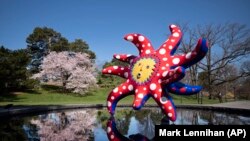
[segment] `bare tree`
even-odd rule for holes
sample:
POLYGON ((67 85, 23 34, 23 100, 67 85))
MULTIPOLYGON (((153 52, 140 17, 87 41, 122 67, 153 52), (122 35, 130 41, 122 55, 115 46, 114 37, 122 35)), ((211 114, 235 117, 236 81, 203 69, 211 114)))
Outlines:
POLYGON ((208 52, 206 56, 202 61, 191 67, 189 69, 190 76, 192 84, 198 84, 198 76, 199 72, 205 72, 207 77, 206 78, 208 88, 207 89, 209 93, 210 100, 214 94, 216 87, 217 87, 229 82, 232 82, 242 77, 249 76, 249 70, 243 69, 245 70, 237 71, 235 66, 240 66, 244 60, 249 60, 250 48, 250 30, 244 25, 236 23, 232 24, 228 23, 226 24, 221 24, 217 25, 213 24, 203 25, 204 26, 199 25, 194 28, 190 28, 187 23, 180 26, 183 27, 184 37, 182 43, 182 52, 186 53, 187 52, 191 51, 194 46, 200 37, 206 38, 209 44, 209 48, 208 52), (236 72, 231 75, 233 70, 236 72))

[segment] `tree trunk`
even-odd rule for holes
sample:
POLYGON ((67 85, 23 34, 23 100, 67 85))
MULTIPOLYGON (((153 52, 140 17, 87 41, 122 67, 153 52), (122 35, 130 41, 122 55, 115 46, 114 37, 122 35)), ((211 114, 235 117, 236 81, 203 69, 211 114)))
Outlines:
POLYGON ((209 48, 208 50, 208 54, 207 57, 208 55, 207 60, 207 66, 208 80, 208 85, 209 99, 212 99, 212 91, 211 84, 212 86, 211 79, 211 48, 209 48))

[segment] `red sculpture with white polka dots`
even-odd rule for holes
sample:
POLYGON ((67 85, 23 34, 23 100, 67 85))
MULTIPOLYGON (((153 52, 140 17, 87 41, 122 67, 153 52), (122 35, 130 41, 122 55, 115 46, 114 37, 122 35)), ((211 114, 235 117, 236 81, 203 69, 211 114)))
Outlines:
POLYGON ((164 113, 168 116, 170 120, 175 121, 176 117, 175 107, 169 94, 169 93, 185 95, 194 94, 200 91, 202 87, 196 86, 190 86, 177 82, 185 76, 185 69, 196 63, 202 59, 205 55, 207 51, 207 44, 205 39, 200 39, 195 49, 188 53, 180 55, 174 55, 174 54, 180 43, 182 37, 182 33, 179 27, 175 25, 170 25, 171 34, 169 38, 162 44, 158 50, 154 50, 154 49, 150 41, 144 36, 140 34, 129 34, 124 37, 124 39, 131 42, 138 48, 139 52, 139 56, 136 56, 128 54, 115 54, 113 57, 121 61, 129 63, 129 67, 117 66, 111 66, 106 68, 101 71, 105 74, 117 75, 126 79, 126 81, 111 91, 108 97, 107 101, 107 105, 108 111, 112 114, 114 114, 117 102, 121 99, 129 95, 134 95, 133 107, 135 110, 139 110, 151 96, 154 99, 160 107, 164 113))

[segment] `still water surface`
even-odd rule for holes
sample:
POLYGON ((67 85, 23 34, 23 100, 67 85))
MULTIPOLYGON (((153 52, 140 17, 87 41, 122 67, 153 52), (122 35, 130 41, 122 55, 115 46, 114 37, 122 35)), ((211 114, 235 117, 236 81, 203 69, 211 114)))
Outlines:
POLYGON ((20 141, 24 140, 35 141, 60 141, 64 140, 71 141, 86 140, 104 141, 108 141, 107 132, 111 141, 111 138, 118 138, 126 140, 136 138, 143 138, 146 140, 150 140, 154 138, 154 129, 156 124, 185 125, 250 125, 250 117, 248 116, 238 115, 218 112, 184 109, 177 109, 177 120, 174 122, 169 122, 167 118, 162 113, 160 109, 154 108, 145 108, 139 111, 135 111, 128 108, 117 108, 114 118, 111 118, 106 109, 92 109, 82 109, 62 111, 53 112, 36 115, 20 117, 14 117, 6 119, 2 119, 0 122, 0 140, 16 140, 20 141))

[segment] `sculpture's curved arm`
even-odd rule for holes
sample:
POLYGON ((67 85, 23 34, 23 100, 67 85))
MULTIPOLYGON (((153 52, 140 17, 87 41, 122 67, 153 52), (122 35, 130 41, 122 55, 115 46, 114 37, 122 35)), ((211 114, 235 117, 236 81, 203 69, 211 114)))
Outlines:
POLYGON ((144 55, 149 54, 154 52, 154 50, 150 41, 144 36, 140 34, 129 34, 125 36, 124 39, 131 42, 138 48, 139 52, 140 55, 144 55))
POLYGON ((180 82, 176 82, 176 83, 169 84, 164 86, 165 90, 166 88, 168 92, 179 95, 189 95, 196 94, 201 91, 202 87, 200 86, 193 86, 184 84, 180 82))

